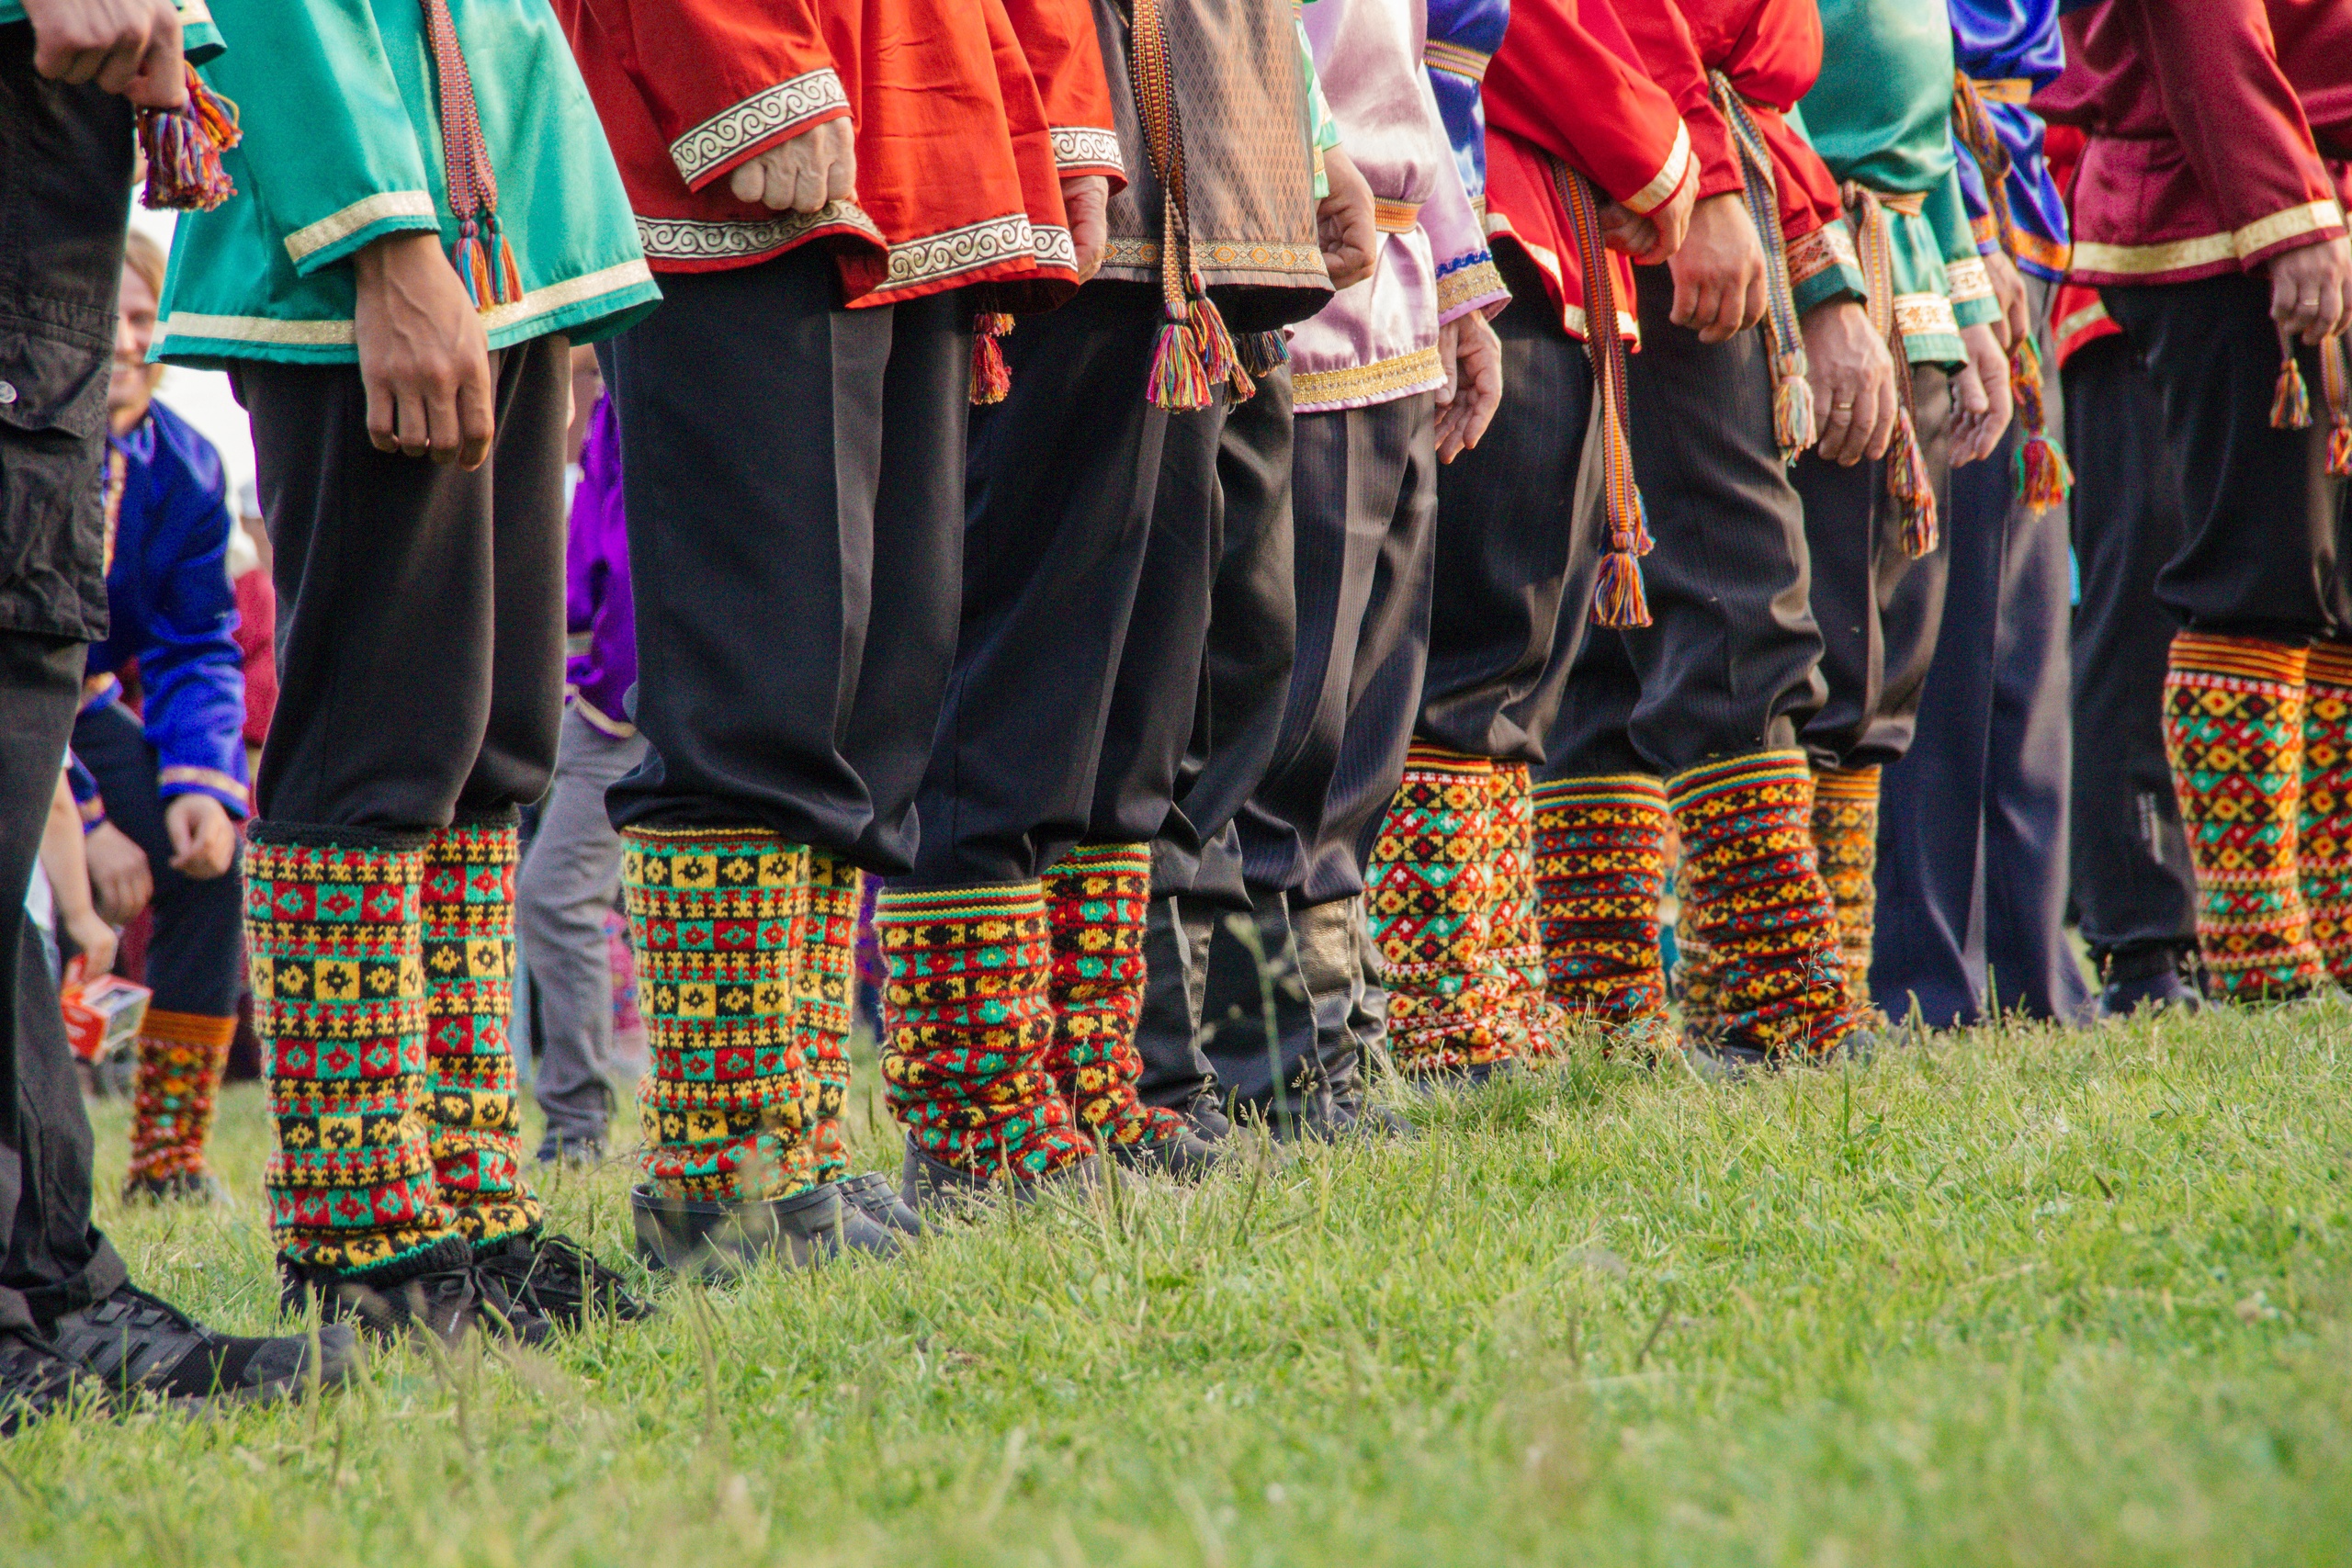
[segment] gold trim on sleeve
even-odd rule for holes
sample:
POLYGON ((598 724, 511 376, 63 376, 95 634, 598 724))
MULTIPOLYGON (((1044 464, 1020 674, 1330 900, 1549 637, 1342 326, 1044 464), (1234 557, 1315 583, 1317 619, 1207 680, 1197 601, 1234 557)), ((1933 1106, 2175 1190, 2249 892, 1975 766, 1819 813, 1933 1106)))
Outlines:
POLYGON ((309 256, 385 220, 395 218, 418 218, 433 220, 437 227, 438 214, 433 196, 427 191, 392 191, 374 194, 288 234, 284 243, 290 259, 298 265, 309 256))

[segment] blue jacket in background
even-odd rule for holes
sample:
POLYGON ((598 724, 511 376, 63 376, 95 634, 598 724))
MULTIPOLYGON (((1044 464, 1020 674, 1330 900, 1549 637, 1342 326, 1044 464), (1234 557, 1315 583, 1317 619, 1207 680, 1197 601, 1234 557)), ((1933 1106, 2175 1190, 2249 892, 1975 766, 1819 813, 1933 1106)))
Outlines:
MULTIPOLYGON (((2064 280, 2069 248, 2069 229, 2063 199, 2051 175, 2043 149, 2044 123, 2025 104, 2001 101, 1993 95, 2038 91, 2060 75, 2065 61, 2059 28, 2060 0, 1946 0, 1951 19, 1957 68, 1985 91, 1985 108, 2012 165, 2004 186, 2014 227, 2015 258, 2021 269, 2054 282, 2064 280), (2006 85, 1986 92, 1983 84, 2006 85)), ((1964 145, 1956 145, 1962 195, 1984 253, 1988 254, 1999 244, 1981 171, 1964 145)))

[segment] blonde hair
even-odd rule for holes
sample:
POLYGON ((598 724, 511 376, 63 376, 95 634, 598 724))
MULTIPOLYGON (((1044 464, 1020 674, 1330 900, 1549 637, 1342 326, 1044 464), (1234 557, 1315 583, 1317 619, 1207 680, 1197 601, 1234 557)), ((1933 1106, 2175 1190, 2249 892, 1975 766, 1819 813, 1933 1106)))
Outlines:
POLYGON ((127 234, 124 265, 143 279, 159 302, 162 297, 167 260, 164 248, 148 233, 132 230, 127 234))

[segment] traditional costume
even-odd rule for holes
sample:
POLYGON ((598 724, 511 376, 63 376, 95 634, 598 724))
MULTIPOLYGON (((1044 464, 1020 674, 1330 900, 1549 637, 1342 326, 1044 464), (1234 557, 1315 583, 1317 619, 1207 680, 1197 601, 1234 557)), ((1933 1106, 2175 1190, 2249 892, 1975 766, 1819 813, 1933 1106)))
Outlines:
POLYGON ((1590 633, 1566 685, 1535 788, 1535 860, 1551 999, 1576 1019, 1600 1026, 1603 1046, 1645 1055, 1670 1043, 1658 927, 1669 822, 1686 852, 1680 929, 1713 955, 1714 991, 1690 1040, 1694 1049, 1747 1061, 1819 1055, 1843 1046, 1860 1024, 1845 992, 1830 897, 1805 850, 1810 784, 1795 728, 1822 700, 1815 674, 1822 642, 1804 603, 1807 555, 1802 510, 1787 465, 1813 436, 1792 259, 1805 259, 1808 297, 1815 304, 1860 296, 1836 181, 1785 118, 1819 71, 1822 33, 1812 6, 1775 0, 1679 0, 1626 13, 1653 76, 1674 92, 1692 137, 1702 197, 1743 193, 1766 254, 1771 314, 1755 330, 1712 346, 1670 321, 1674 281, 1665 266, 1635 269, 1643 349, 1630 364, 1631 452, 1656 547, 1642 563, 1652 625, 1590 633))
POLYGON ((673 1265, 697 1259, 707 1246, 888 1251, 914 1221, 879 1179, 847 1176, 838 1122, 848 1082, 849 989, 861 874, 905 874, 916 852, 915 804, 956 643, 964 442, 976 313, 1048 308, 1071 294, 1077 262, 1059 182, 1123 169, 1091 18, 1071 0, 786 8, 732 0, 566 0, 561 10, 626 176, 648 256, 665 280, 664 308, 615 343, 607 371, 618 416, 640 671, 635 722, 650 747, 644 763, 610 791, 654 1069, 641 1094, 649 1180, 635 1192, 641 1250, 673 1265), (856 190, 815 212, 773 211, 733 197, 729 176, 792 137, 844 116, 856 127, 856 190))
POLYGON ((2287 251, 2344 235, 2345 155, 2352 152, 2352 15, 2340 6, 2284 0, 2108 0, 2065 17, 2069 73, 2043 99, 2048 111, 2089 133, 2075 188, 2073 280, 2091 285, 2153 378, 2162 406, 2165 443, 2177 459, 2185 538, 2155 580, 2156 593, 2183 626, 2171 644, 2164 699, 2165 738, 2201 898, 2197 923, 2211 992, 2229 998, 2297 997, 2352 976, 2352 612, 2335 555, 2352 441, 2342 342, 2313 349, 2284 343, 2270 317, 2265 263, 2287 251))
POLYGON ((1950 481, 1945 611, 1907 754, 1885 770, 1876 876, 1879 913, 1871 987, 1880 1008, 1939 1027, 1976 1022, 1991 1008, 2079 1024, 2091 1002, 2067 931, 2070 744, 2067 639, 2071 596, 2064 465, 2049 430, 2064 423, 2050 364, 2049 300, 2067 258, 2065 212, 2042 150, 2043 128, 2025 101, 2064 66, 2055 0, 1948 0, 1958 70, 1952 117, 1962 185, 1980 253, 2007 254, 2025 279, 2036 340, 2012 349, 2010 377, 2018 414, 1991 457, 1957 471, 1950 481))
POLYGON ((170 362, 226 368, 253 421, 261 501, 273 536, 283 687, 260 770, 246 861, 248 954, 278 1140, 266 1179, 288 1306, 312 1296, 384 1332, 412 1320, 458 1333, 485 1302, 527 1337, 598 1302, 627 1309, 607 1270, 544 1229, 541 1207, 521 1177, 515 1070, 508 1035, 517 808, 546 792, 561 710, 564 453, 570 342, 615 332, 657 299, 599 130, 551 15, 521 0, 222 2, 214 9, 227 31, 266 40, 209 66, 211 83, 242 108, 243 142, 223 160, 236 195, 179 226, 154 352, 170 362), (354 339, 355 252, 402 231, 438 235, 480 309, 493 359, 495 434, 489 459, 475 472, 375 449, 354 339))

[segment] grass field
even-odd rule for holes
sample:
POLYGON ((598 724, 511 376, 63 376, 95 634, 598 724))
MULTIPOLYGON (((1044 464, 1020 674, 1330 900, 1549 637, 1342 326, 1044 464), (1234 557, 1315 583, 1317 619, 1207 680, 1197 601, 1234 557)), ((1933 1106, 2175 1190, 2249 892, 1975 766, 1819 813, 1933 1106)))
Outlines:
MULTIPOLYGON (((362 1385, 306 1408, 49 1424, 0 1449, 0 1558, 12 1564, 1038 1563, 1792 1563, 1800 1565, 2352 1562, 2352 1012, 2341 1003, 2274 1014, 2145 1022, 2075 1035, 1997 1029, 1893 1052, 1873 1066, 1728 1087, 1583 1066, 1419 1108, 1419 1140, 1255 1159, 1205 1186, 1057 1204, 937 1238, 909 1260, 666 1292, 658 1322, 585 1333, 545 1353, 380 1359, 362 1385)), ((220 1141, 243 1206, 236 1214, 101 1213, 141 1280, 227 1326, 269 1324, 276 1294, 256 1197, 266 1132, 256 1089, 229 1094, 220 1141)), ((624 1165, 552 1189, 560 1223, 615 1255, 625 1247, 624 1165)), ((99 1107, 103 1180, 122 1168, 120 1105, 99 1107)))

